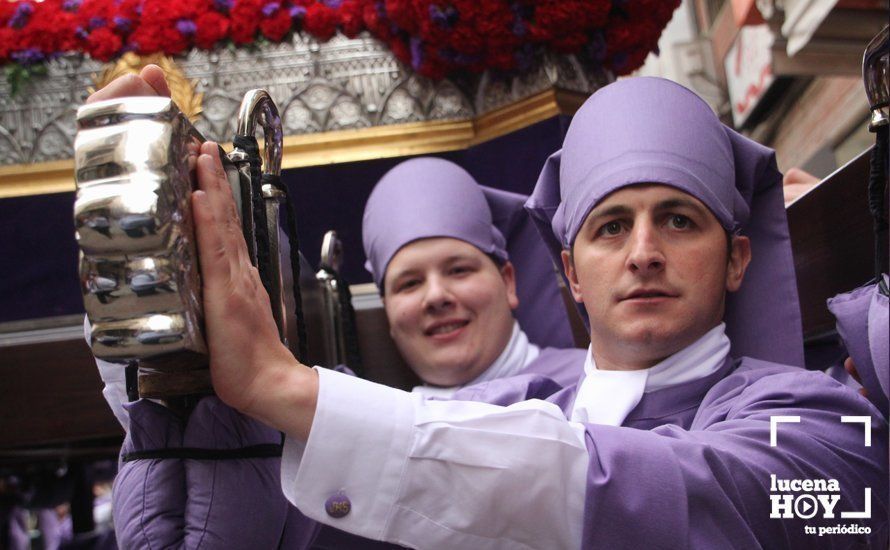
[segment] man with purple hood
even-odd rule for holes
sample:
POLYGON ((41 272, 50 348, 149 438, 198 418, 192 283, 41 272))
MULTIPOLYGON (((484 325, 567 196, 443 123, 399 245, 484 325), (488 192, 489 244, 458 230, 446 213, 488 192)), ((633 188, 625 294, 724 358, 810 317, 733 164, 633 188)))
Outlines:
POLYGON ((527 197, 478 185, 471 175, 454 163, 438 158, 417 158, 400 163, 381 178, 366 203, 362 229, 367 268, 379 288, 393 339, 409 366, 427 384, 414 390, 428 396, 447 397, 460 387, 523 373, 540 373, 564 385, 573 384, 582 372, 577 363, 555 348, 571 348, 572 339, 555 272, 548 258, 548 251, 522 206, 527 197))
POLYGON ((200 189, 193 196, 200 249, 226 252, 201 256, 213 383, 222 401, 287 433, 281 481, 285 494, 308 517, 359 535, 420 548, 585 548, 842 547, 887 544, 887 426, 870 402, 823 374, 772 361, 801 363, 800 328, 780 182, 771 152, 724 127, 700 98, 676 84, 658 79, 628 79, 603 88, 585 103, 572 122, 562 151, 548 160, 528 207, 562 262, 573 293, 589 317, 593 346, 586 356, 583 381, 563 389, 535 374, 494 381, 461 397, 488 401, 435 401, 326 370, 305 368, 281 345, 262 290, 231 215, 231 196, 214 175, 216 148, 206 145, 199 160, 200 189))

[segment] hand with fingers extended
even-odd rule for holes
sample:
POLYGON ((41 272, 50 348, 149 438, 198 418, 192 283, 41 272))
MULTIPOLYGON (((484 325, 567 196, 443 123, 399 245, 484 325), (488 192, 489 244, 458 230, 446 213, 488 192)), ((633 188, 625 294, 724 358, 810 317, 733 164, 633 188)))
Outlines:
POLYGON ((192 204, 203 284, 203 298, 205 318, 205 333, 210 354, 211 379, 216 393, 227 404, 292 436, 304 439, 308 436, 317 397, 317 374, 301 364, 279 340, 277 327, 272 316, 269 297, 262 284, 257 269, 251 264, 231 191, 219 157, 219 148, 215 142, 202 144, 197 164, 199 190, 193 193, 192 204))

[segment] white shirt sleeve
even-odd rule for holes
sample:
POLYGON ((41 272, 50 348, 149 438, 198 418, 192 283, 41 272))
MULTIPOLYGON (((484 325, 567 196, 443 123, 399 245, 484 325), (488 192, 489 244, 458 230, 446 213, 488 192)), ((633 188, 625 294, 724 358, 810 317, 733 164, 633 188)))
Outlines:
POLYGON ((319 368, 319 399, 308 442, 304 443, 287 438, 282 464, 282 484, 285 496, 310 518, 361 536, 423 549, 448 548, 579 548, 581 542, 588 459, 583 425, 569 422, 557 406, 537 399, 503 407, 477 402, 437 401, 319 368), (349 513, 337 519, 326 512, 325 504, 331 498, 349 501, 349 513))
MULTIPOLYGON (((129 427, 129 417, 122 404, 129 402, 126 391, 126 384, 125 365, 117 363, 108 362, 97 358, 96 362, 104 387, 102 392, 113 413, 126 432, 129 427)), ((90 346, 90 326, 88 318, 84 317, 84 331, 86 342, 90 346)))

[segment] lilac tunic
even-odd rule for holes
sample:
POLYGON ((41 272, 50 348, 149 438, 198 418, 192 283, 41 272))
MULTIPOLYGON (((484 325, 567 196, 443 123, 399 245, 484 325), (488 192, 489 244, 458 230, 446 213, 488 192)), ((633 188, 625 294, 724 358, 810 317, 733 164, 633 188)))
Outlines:
MULTIPOLYGON (((315 534, 315 525, 289 506, 280 490, 280 461, 279 457, 212 460, 167 457, 163 458, 142 458, 122 463, 113 490, 115 529, 120 548, 275 548, 281 543, 285 547, 305 547, 315 534)), ((144 399, 127 405, 131 424, 120 455, 124 457, 135 452, 162 450, 177 452, 192 449, 223 451, 258 445, 279 445, 281 434, 240 414, 223 404, 214 396, 201 401, 185 422, 167 408, 144 399)))
MULTIPOLYGON (((887 424, 867 401, 824 374, 748 358, 732 361, 707 378, 646 394, 620 427, 586 424, 589 457, 583 548, 782 548, 847 547, 861 543, 886 548, 888 503, 887 424), (841 497, 835 512, 864 510, 864 488, 871 487, 871 519, 851 519, 771 519, 770 474, 780 479, 837 479, 841 497), (838 523, 869 526, 872 535, 812 535, 804 533, 804 526, 832 526, 838 523), (770 447, 770 416, 801 416, 801 423, 779 425, 778 447, 770 447), (840 416, 866 416, 871 418, 871 447, 864 447, 863 424, 840 423, 840 416)), ((526 376, 495 381, 459 392, 454 398, 506 405, 534 397, 551 401, 570 414, 576 387, 557 389, 543 377, 526 376)))

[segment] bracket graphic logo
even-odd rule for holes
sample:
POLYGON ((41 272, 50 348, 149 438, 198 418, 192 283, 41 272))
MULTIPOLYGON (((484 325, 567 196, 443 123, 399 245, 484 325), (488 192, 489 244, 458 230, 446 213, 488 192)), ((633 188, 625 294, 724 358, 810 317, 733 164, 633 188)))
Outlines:
MULTIPOLYGON (((793 518, 808 519, 833 519, 839 517, 845 519, 871 519, 871 487, 864 488, 864 511, 844 511, 836 510, 841 497, 839 482, 834 479, 782 479, 771 473, 770 480, 771 519, 789 519, 793 518)), ((827 534, 870 534, 871 528, 854 523, 848 525, 824 526, 806 526, 806 533, 822 535, 827 534)), ((770 447, 781 447, 779 440, 779 424, 801 423, 801 416, 771 416, 770 421, 770 447)), ((871 416, 841 416, 841 423, 862 423, 864 431, 864 447, 871 447, 871 416)))

